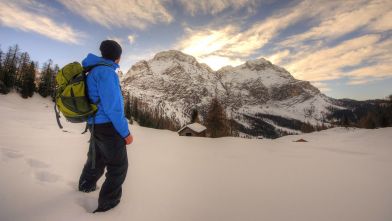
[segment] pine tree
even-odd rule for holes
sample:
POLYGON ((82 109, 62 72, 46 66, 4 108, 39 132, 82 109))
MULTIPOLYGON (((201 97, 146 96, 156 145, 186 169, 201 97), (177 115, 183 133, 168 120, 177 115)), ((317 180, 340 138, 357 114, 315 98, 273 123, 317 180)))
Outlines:
POLYGON ((15 77, 15 85, 14 85, 19 92, 21 89, 23 78, 25 74, 28 70, 30 63, 30 57, 28 53, 27 52, 23 52, 20 56, 20 59, 18 59, 17 69, 15 77))
POLYGON ((4 58, 3 52, 0 47, 0 82, 3 82, 3 56, 4 58))
POLYGON ((52 67, 53 66, 51 58, 46 64, 45 62, 42 68, 40 81, 38 87, 38 92, 42 97, 52 96, 52 95, 54 88, 53 75, 54 71, 52 67))
POLYGON ((35 79, 36 71, 35 64, 34 62, 30 62, 28 69, 23 75, 22 86, 21 94, 23 98, 32 97, 34 93, 35 89, 35 79))
POLYGON ((301 129, 301 132, 306 133, 310 133, 316 130, 315 129, 309 122, 305 122, 307 123, 302 123, 301 127, 300 131, 301 129))
POLYGON ((134 120, 139 122, 139 115, 138 102, 137 98, 133 98, 132 101, 131 116, 133 116, 134 120))
POLYGON ((55 100, 55 93, 56 85, 56 81, 55 79, 57 74, 59 70, 59 66, 57 64, 53 67, 55 68, 51 70, 51 74, 50 78, 51 77, 50 85, 49 89, 50 88, 49 92, 52 98, 53 103, 55 100))
POLYGON ((9 93, 8 92, 8 90, 5 84, 4 83, 4 71, 5 73, 4 64, 3 66, 4 62, 4 54, 2 50, 1 49, 0 47, 0 93, 5 94, 9 93))
POLYGON ((191 116, 191 123, 196 123, 194 122, 200 123, 199 115, 197 109, 193 109, 191 116))
POLYGON ((209 106, 209 107, 206 119, 207 128, 208 132, 211 137, 221 137, 230 135, 230 129, 229 129, 227 117, 225 111, 221 105, 216 97, 214 98, 213 98, 209 106))
POLYGON ((25 52, 21 54, 21 57, 19 61, 16 78, 15 85, 16 89, 22 94, 22 97, 26 98, 29 96, 23 96, 22 91, 26 92, 26 90, 23 90, 24 82, 30 68, 30 58, 27 52, 25 52))
POLYGON ((3 66, 4 71, 3 72, 3 82, 8 89, 14 88, 16 75, 17 68, 17 64, 19 53, 20 50, 18 45, 14 45, 13 47, 9 47, 8 51, 5 56, 3 66))
POLYGON ((375 115, 373 112, 370 111, 366 114, 368 115, 363 116, 360 120, 359 125, 361 128, 373 129, 376 128, 375 115))
POLYGON ((129 91, 125 97, 124 108, 124 109, 125 116, 129 121, 131 124, 133 123, 132 118, 131 106, 130 102, 130 98, 129 91))

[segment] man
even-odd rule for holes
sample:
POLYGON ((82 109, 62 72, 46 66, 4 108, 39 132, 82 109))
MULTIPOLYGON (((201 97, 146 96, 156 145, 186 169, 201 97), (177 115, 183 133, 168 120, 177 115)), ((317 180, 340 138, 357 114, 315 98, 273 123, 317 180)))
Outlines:
POLYGON ((126 146, 132 143, 133 138, 129 130, 127 121, 124 115, 124 105, 118 77, 115 71, 119 66, 122 50, 121 46, 117 42, 110 40, 104 40, 100 46, 102 58, 89 53, 82 63, 84 68, 95 66, 89 73, 86 80, 90 101, 98 105, 98 110, 94 118, 88 118, 89 128, 92 134, 94 142, 90 142, 90 147, 87 160, 84 166, 79 182, 79 191, 88 192, 95 191, 98 179, 103 175, 105 166, 107 170, 106 177, 99 194, 98 207, 94 212, 104 212, 113 208, 120 202, 122 191, 122 185, 126 177, 128 165, 126 146))

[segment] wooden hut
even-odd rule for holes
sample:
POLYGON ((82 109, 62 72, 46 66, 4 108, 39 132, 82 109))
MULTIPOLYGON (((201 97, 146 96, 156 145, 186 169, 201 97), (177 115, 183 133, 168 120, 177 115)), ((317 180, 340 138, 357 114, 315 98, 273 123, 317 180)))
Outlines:
POLYGON ((179 135, 182 136, 188 136, 205 137, 206 135, 206 127, 198 123, 191 123, 193 124, 189 124, 181 128, 178 132, 179 135))

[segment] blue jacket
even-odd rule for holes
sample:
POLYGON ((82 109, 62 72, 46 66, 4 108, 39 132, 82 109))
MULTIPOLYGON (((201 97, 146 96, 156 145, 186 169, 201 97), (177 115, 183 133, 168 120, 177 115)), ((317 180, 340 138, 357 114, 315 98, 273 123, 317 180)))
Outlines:
MULTIPOLYGON (((82 62, 82 66, 85 67, 91 66, 100 63, 104 63, 112 66, 97 66, 88 73, 86 81, 87 82, 88 94, 91 102, 96 103, 99 101, 98 106, 98 110, 95 117, 95 123, 99 124, 111 122, 118 133, 124 138, 130 134, 127 121, 124 114, 124 105, 118 77, 115 71, 120 66, 112 61, 89 53, 86 58, 82 62)), ((92 125, 92 117, 90 117, 87 122, 92 125)))

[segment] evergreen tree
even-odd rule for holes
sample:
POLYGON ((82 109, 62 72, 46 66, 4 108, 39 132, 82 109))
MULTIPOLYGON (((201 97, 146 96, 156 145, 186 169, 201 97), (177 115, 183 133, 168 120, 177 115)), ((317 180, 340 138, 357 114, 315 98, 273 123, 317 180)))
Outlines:
POLYGON ((1 49, 0 47, 0 93, 5 94, 7 94, 9 91, 5 85, 4 82, 4 71, 5 73, 3 62, 4 64, 4 54, 2 50, 1 49))
POLYGON ((4 58, 3 52, 0 47, 0 82, 3 82, 3 56, 4 58))
POLYGON ((309 122, 305 122, 307 123, 302 123, 301 127, 300 131, 301 129, 301 132, 306 133, 310 133, 316 130, 315 129, 309 122))
POLYGON ((42 97, 52 96, 52 95, 54 88, 53 75, 54 71, 52 67, 53 66, 51 58, 46 64, 45 62, 42 68, 40 80, 38 87, 38 92, 42 97))
POLYGON ((57 74, 59 70, 59 66, 57 64, 55 65, 53 70, 51 70, 51 79, 49 89, 50 89, 49 92, 52 98, 53 103, 55 100, 55 93, 56 85, 56 81, 55 79, 57 74))
POLYGON ((34 62, 30 62, 28 69, 23 75, 22 86, 21 94, 23 98, 32 97, 34 93, 35 89, 35 79, 36 71, 35 64, 34 62))
POLYGON ((359 126, 362 128, 372 129, 376 128, 375 116, 374 112, 369 111, 365 116, 360 119, 359 126))
POLYGON ((137 98, 133 98, 132 101, 131 116, 133 116, 133 117, 135 121, 139 121, 139 115, 138 102, 137 98))
POLYGON ((200 123, 199 115, 197 109, 193 109, 191 116, 191 123, 196 123, 194 122, 200 123))
POLYGON ((16 73, 17 69, 17 64, 19 53, 20 50, 18 45, 13 45, 15 46, 9 47, 8 51, 5 55, 3 66, 4 71, 3 72, 3 81, 6 87, 9 89, 13 88, 15 84, 16 73))
POLYGON ((207 129, 208 132, 211 137, 221 137, 230 135, 230 129, 228 125, 228 122, 227 117, 225 111, 221 105, 216 97, 214 98, 213 98, 209 106, 209 107, 206 119, 207 129))
POLYGON ((14 85, 19 92, 21 89, 23 78, 27 71, 28 71, 30 64, 30 57, 28 53, 26 52, 22 52, 21 55, 17 65, 17 69, 15 77, 15 85, 14 85))
POLYGON ((133 123, 132 118, 131 106, 130 99, 129 91, 125 97, 124 108, 125 117, 129 120, 129 122, 132 124, 133 123))

